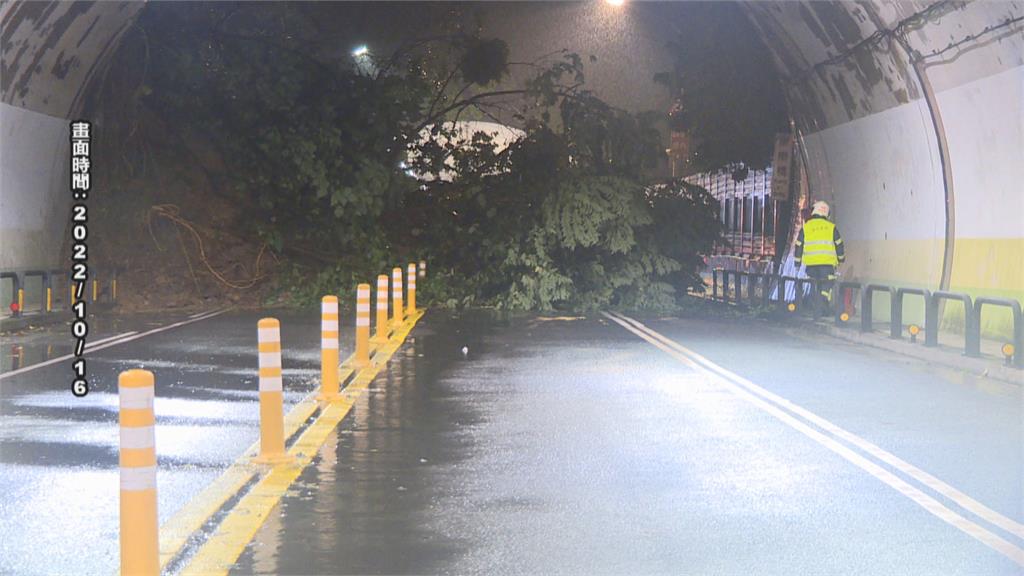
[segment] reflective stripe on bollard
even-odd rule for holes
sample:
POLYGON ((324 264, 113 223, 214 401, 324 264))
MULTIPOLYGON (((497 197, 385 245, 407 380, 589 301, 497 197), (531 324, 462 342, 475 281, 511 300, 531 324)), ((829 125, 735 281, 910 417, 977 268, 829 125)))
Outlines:
POLYGON ((281 354, 280 323, 276 318, 263 318, 258 323, 258 355, 259 377, 260 419, 260 455, 253 460, 258 463, 274 464, 289 461, 290 457, 286 454, 284 445, 283 388, 281 354))
POLYGON ((120 540, 121 574, 130 575, 159 575, 158 519, 157 510, 154 395, 154 378, 152 372, 136 369, 122 372, 118 380, 119 393, 120 453, 120 540))
POLYGON ((377 281, 376 316, 376 331, 371 341, 377 343, 382 343, 387 341, 389 332, 388 323, 388 276, 383 274, 378 276, 377 281))
POLYGON ((392 317, 393 321, 392 328, 397 329, 400 324, 404 321, 403 314, 403 298, 402 269, 397 267, 392 270, 392 297, 394 310, 392 317))
POLYGON ((339 302, 337 296, 329 295, 322 298, 321 331, 321 389, 318 399, 325 400, 333 400, 339 396, 339 302))
POLYGON ((354 362, 354 366, 364 366, 369 364, 369 344, 370 322, 370 284, 359 284, 357 288, 356 317, 356 348, 354 362))
POLYGON ((408 314, 411 315, 416 312, 416 264, 410 263, 407 269, 408 293, 408 305, 407 303, 408 314))

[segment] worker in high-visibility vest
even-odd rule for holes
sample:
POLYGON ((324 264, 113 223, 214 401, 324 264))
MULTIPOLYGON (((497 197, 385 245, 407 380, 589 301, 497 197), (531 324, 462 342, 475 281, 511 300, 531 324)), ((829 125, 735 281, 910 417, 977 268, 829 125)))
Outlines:
POLYGON ((805 222, 796 239, 794 258, 797 270, 803 263, 808 277, 818 280, 820 293, 827 308, 830 299, 831 284, 836 278, 836 269, 845 259, 845 252, 842 238, 836 225, 829 220, 830 208, 826 202, 818 201, 813 204, 811 217, 805 222))

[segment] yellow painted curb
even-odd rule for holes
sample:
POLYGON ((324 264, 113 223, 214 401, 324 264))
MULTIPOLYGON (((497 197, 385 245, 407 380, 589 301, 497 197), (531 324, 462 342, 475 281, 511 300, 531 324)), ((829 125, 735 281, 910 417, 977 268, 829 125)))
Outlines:
MULTIPOLYGON (((352 381, 342 390, 338 401, 324 404, 320 415, 302 434, 286 453, 294 457, 294 462, 276 465, 248 491, 231 510, 182 571, 186 575, 204 575, 227 574, 288 488, 312 460, 337 425, 342 421, 376 376, 402 344, 424 312, 420 310, 398 326, 390 340, 378 347, 370 364, 356 372, 352 381)), ((194 531, 203 525, 226 501, 240 490, 258 471, 243 455, 227 472, 164 526, 176 529, 173 543, 168 535, 168 544, 177 544, 176 550, 165 549, 161 539, 162 566, 176 554, 194 531), (185 534, 185 529, 193 526, 193 530, 185 534)), ((312 393, 289 413, 285 426, 289 437, 316 409, 316 403, 309 404, 312 393)), ((250 450, 254 455, 258 448, 255 444, 250 450)))

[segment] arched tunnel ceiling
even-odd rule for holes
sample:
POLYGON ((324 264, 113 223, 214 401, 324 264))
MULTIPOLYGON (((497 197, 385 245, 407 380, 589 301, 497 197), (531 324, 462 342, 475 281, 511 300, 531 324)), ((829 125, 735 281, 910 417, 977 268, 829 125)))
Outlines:
MULTIPOLYGON (((742 6, 774 56, 800 136, 812 195, 832 201, 849 246, 848 278, 1024 297, 1024 229, 1020 182, 1024 181, 1024 93, 1024 7, 1021 2, 745 2, 742 6)), ((64 166, 66 120, 78 114, 91 84, 101 75, 120 38, 143 6, 139 3, 12 3, 0 7, 2 25, 3 179, 0 269, 56 264, 66 205, 64 166)), ((603 93, 611 102, 636 109, 656 107, 665 101, 655 87, 637 92, 638 85, 669 61, 664 41, 672 26, 643 15, 649 7, 627 4, 617 17, 625 29, 617 40, 600 31, 578 37, 593 45, 573 47, 583 53, 603 53, 591 77, 599 94, 603 85, 629 85, 627 94, 603 93), (625 37, 635 51, 608 50, 625 37)), ((599 2, 516 11, 513 5, 497 6, 488 31, 509 38, 515 52, 517 32, 540 32, 522 49, 558 49, 577 38, 564 38, 566 27, 552 25, 552 12, 577 20, 573 31, 606 17, 612 8, 599 2)))

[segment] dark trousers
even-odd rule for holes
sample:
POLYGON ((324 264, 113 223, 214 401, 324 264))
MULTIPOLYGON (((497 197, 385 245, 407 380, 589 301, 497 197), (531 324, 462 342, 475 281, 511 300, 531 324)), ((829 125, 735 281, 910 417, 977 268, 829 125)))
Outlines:
POLYGON ((806 273, 808 277, 817 281, 818 285, 816 293, 812 293, 811 297, 815 312, 819 315, 828 310, 832 285, 835 279, 835 267, 830 265, 814 265, 810 266, 806 266, 806 273))

